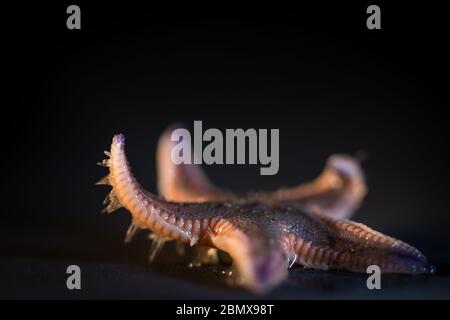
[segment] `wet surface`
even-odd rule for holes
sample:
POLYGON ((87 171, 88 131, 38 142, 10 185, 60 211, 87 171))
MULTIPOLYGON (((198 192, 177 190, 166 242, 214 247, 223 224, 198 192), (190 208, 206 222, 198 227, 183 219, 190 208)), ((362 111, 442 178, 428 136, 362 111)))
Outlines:
POLYGON ((150 243, 145 232, 140 233, 133 242, 127 245, 122 242, 125 229, 110 220, 101 218, 102 226, 78 224, 74 222, 61 224, 61 228, 55 231, 38 225, 35 230, 1 229, 7 240, 0 245, 0 298, 21 298, 44 299, 50 298, 85 299, 246 299, 260 298, 279 299, 434 299, 450 298, 450 258, 448 249, 442 241, 416 243, 430 258, 438 271, 433 275, 383 275, 381 282, 382 290, 368 290, 366 286, 367 275, 336 271, 322 272, 297 268, 292 270, 287 281, 266 296, 256 296, 232 284, 235 278, 230 265, 191 267, 187 266, 194 253, 188 247, 185 256, 180 256, 176 251, 174 245, 169 243, 151 266, 147 262, 147 254, 150 243), (72 264, 80 265, 82 272, 82 291, 71 291, 66 288, 66 267, 72 264))

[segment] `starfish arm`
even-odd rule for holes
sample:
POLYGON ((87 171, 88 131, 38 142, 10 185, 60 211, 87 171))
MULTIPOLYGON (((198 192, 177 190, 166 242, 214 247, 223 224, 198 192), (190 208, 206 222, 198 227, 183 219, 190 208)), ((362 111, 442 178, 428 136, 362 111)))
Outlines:
MULTIPOLYGON (((171 140, 171 135, 173 130, 177 129, 177 126, 171 126, 163 133, 159 139, 157 151, 157 164, 158 186, 159 194, 169 200, 179 202, 198 202, 224 200, 234 196, 221 190, 212 184, 199 165, 195 164, 181 164, 177 165, 172 161, 171 156, 172 149, 176 142, 171 140)), ((185 143, 187 142, 181 141, 177 143, 185 143)))
POLYGON ((146 191, 137 181, 132 173, 125 154, 125 137, 118 133, 113 139, 110 152, 106 152, 110 157, 101 163, 110 170, 108 177, 100 180, 99 184, 108 184, 112 186, 112 190, 106 200, 107 206, 105 211, 110 213, 124 206, 132 215, 132 225, 127 234, 126 241, 128 242, 138 229, 147 229, 153 232, 156 236, 171 240, 178 240, 194 244, 204 235, 209 227, 214 225, 226 209, 218 203, 181 203, 166 201, 146 191))
POLYGON ((233 260, 233 264, 236 268, 238 272, 238 283, 244 286, 255 293, 262 294, 272 289, 283 282, 288 277, 288 260, 285 250, 281 245, 279 227, 259 218, 265 213, 256 211, 250 212, 245 208, 241 208, 222 219, 210 233, 210 238, 212 243, 215 247, 228 253, 233 260))
POLYGON ((403 242, 373 230, 362 224, 347 220, 333 219, 322 213, 317 212, 313 215, 309 215, 309 219, 313 220, 315 224, 313 228, 306 226, 303 220, 301 223, 304 228, 298 228, 292 232, 285 233, 283 237, 284 241, 296 256, 296 263, 310 268, 325 270, 330 269, 344 269, 355 272, 366 272, 368 265, 378 265, 383 273, 403 273, 412 274, 433 272, 434 268, 429 264, 426 257, 415 248, 403 242))
POLYGON ((287 206, 296 207, 308 211, 316 207, 320 208, 323 213, 329 216, 342 219, 350 217, 359 206, 367 192, 364 175, 359 163, 356 159, 345 155, 334 155, 329 158, 323 172, 316 179, 311 182, 288 188, 283 188, 276 191, 267 193, 265 192, 252 194, 252 197, 256 199, 266 199, 265 201, 277 206, 287 206))

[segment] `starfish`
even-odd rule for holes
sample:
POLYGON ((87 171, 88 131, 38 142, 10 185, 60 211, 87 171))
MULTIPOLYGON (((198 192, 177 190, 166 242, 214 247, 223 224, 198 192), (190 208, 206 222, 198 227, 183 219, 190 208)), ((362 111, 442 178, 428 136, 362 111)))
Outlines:
POLYGON ((419 250, 403 242, 373 230, 366 226, 348 219, 359 206, 367 191, 364 176, 358 160, 346 155, 334 155, 329 158, 323 171, 314 181, 270 192, 262 191, 239 194, 221 189, 212 184, 198 165, 175 165, 170 158, 173 143, 170 138, 173 128, 169 128, 162 135, 158 144, 157 159, 159 196, 146 191, 133 176, 125 154, 125 139, 122 134, 114 135, 110 150, 104 152, 109 158, 98 164, 109 168, 109 174, 96 184, 113 186, 105 201, 105 212, 110 213, 124 206, 131 213, 132 221, 124 240, 129 243, 138 230, 146 229, 151 232, 152 243, 149 258, 151 262, 166 241, 174 240, 201 248, 195 262, 199 264, 215 255, 217 249, 229 254, 239 275, 240 283, 253 292, 264 293, 274 288, 287 278, 289 269, 295 265, 318 270, 342 269, 354 272, 365 272, 369 265, 378 265, 383 273, 403 273, 410 274, 431 273, 435 270, 419 250))

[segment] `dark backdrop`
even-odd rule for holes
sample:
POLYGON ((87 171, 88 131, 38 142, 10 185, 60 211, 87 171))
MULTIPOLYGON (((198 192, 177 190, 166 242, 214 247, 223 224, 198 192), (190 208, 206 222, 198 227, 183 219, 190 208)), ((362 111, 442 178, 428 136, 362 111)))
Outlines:
MULTIPOLYGON (((110 217, 100 214, 101 202, 108 191, 93 184, 107 172, 94 164, 103 159, 102 151, 108 149, 113 135, 119 132, 126 134, 128 155, 136 176, 149 191, 156 192, 155 152, 158 135, 171 123, 202 120, 205 128, 280 128, 280 170, 276 176, 259 176, 259 166, 212 166, 205 168, 215 183, 240 191, 275 188, 312 179, 320 172, 329 154, 363 152, 368 155, 364 165, 371 191, 354 219, 414 244, 438 266, 436 278, 393 278, 392 289, 373 297, 442 297, 441 284, 448 284, 449 240, 447 129, 448 85, 448 38, 444 10, 435 4, 416 6, 379 3, 382 13, 382 29, 370 31, 365 27, 367 3, 289 7, 157 7, 126 3, 94 5, 81 1, 82 29, 71 31, 66 28, 66 8, 70 3, 64 2, 52 5, 24 4, 5 9, 4 64, 7 85, 2 118, 2 193, 0 259, 2 267, 1 281, 3 297, 132 297, 246 297, 244 292, 209 284, 215 276, 211 270, 184 270, 170 249, 166 250, 175 272, 145 266, 147 242, 143 236, 125 247, 121 241, 130 219, 123 209, 110 217), (76 293, 65 290, 65 267, 70 264, 79 264, 85 272, 85 290, 76 293)), ((340 283, 365 279, 352 276, 309 274, 313 279, 307 284, 291 284, 278 290, 274 297, 354 297, 369 293, 340 283)))

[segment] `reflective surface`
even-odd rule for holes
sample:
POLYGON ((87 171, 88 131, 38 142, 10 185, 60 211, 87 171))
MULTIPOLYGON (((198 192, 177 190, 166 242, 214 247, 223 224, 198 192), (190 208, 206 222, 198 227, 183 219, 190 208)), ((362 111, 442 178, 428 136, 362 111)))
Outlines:
MULTIPOLYGON (((193 254, 192 249, 186 247, 186 254, 182 257, 177 253, 173 244, 167 245, 152 266, 147 263, 147 253, 150 243, 145 234, 139 234, 132 243, 125 245, 122 240, 126 230, 119 225, 126 216, 113 218, 99 215, 97 217, 102 226, 94 224, 61 223, 58 230, 50 230, 36 222, 34 231, 28 228, 18 229, 1 227, 0 231, 9 239, 0 245, 0 298, 66 298, 71 299, 90 298, 147 299, 179 298, 218 299, 232 299, 261 298, 229 284, 234 280, 234 274, 230 275, 231 267, 226 264, 193 268, 187 267, 193 254), (81 267, 81 291, 69 291, 66 287, 66 267, 75 263, 81 267)), ((422 241, 412 241, 426 252, 437 269, 437 274, 412 276, 404 275, 381 275, 381 290, 368 290, 366 286, 367 275, 336 271, 324 272, 295 269, 291 271, 288 281, 268 295, 262 298, 289 299, 409 299, 450 298, 450 258, 448 245, 439 241, 434 243, 422 241)))

